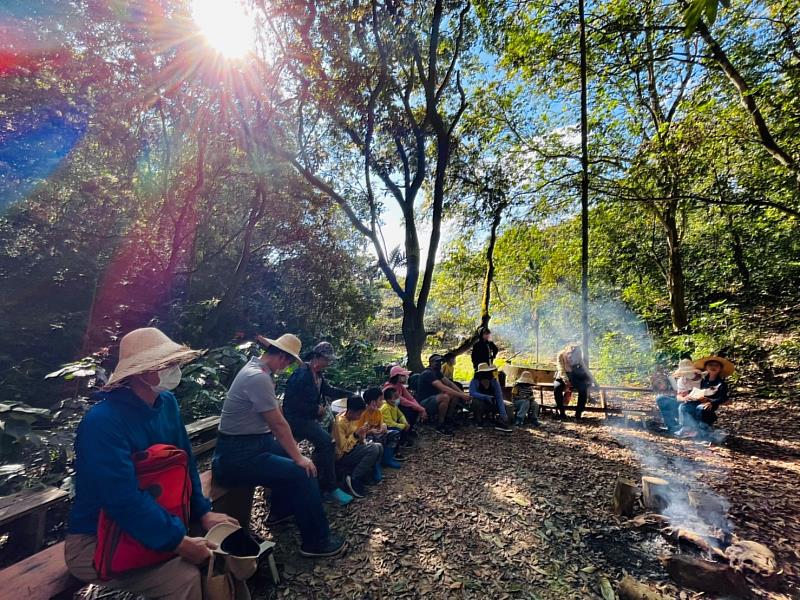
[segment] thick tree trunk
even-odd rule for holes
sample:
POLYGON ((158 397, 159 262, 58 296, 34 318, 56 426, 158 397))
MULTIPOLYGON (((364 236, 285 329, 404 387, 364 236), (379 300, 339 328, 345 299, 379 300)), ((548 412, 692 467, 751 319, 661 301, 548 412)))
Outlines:
POLYGON ((491 287, 493 283, 495 268, 493 256, 497 238, 497 233, 502 217, 502 207, 497 207, 494 213, 490 233, 490 237, 486 255, 487 261, 486 271, 484 279, 483 292, 481 304, 481 327, 487 327, 490 320, 491 287))
POLYGON ((731 239, 731 247, 734 263, 736 266, 742 283, 745 288, 749 288, 750 284, 751 275, 745 259, 744 247, 742 242, 741 237, 732 217, 729 213, 727 217, 731 239))
POLYGON ((424 313, 410 301, 405 301, 403 305, 402 331, 406 349, 408 361, 407 367, 414 372, 421 372, 425 367, 422 360, 422 353, 426 340, 426 334, 424 326, 424 313))
POLYGON ((582 341, 584 360, 587 368, 590 364, 589 345, 589 325, 588 308, 589 304, 588 281, 589 246, 589 207, 588 202, 589 180, 588 135, 588 100, 587 77, 587 56, 585 10, 584 0, 578 0, 579 18, 580 76, 581 145, 581 236, 582 240, 581 263, 581 313, 582 341))
POLYGON ((682 252, 680 238, 674 211, 669 211, 664 220, 668 254, 667 284, 669 296, 673 331, 683 330, 688 324, 688 318, 685 300, 685 279, 682 267, 682 252))

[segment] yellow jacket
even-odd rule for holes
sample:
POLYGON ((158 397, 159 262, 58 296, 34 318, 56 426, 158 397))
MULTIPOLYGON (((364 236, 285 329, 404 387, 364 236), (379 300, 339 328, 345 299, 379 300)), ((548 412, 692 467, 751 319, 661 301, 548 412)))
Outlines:
POLYGON ((442 363, 441 370, 443 377, 453 381, 454 377, 454 370, 455 370, 454 366, 447 363, 442 363))
POLYGON ((340 413, 336 418, 333 425, 333 435, 335 443, 335 451, 337 460, 347 453, 360 441, 355 435, 356 430, 361 426, 359 420, 348 420, 345 413, 340 413))
POLYGON ((384 403, 380 410, 383 418, 383 421, 388 427, 403 430, 407 429, 409 425, 406 418, 402 412, 390 402, 384 402, 384 403))
POLYGON ((358 422, 359 427, 363 425, 368 424, 372 428, 380 429, 383 423, 383 416, 380 410, 373 410, 368 407, 364 412, 358 422))

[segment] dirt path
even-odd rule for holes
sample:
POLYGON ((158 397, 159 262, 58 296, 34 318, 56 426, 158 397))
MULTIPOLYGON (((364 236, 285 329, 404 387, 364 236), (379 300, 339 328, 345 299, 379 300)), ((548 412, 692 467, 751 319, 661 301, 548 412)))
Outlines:
MULTIPOLYGON (((284 581, 275 589, 262 578, 257 582, 258 598, 296 598, 343 599, 416 598, 537 599, 600 598, 599 581, 604 575, 613 583, 626 572, 641 580, 659 584, 669 597, 693 598, 699 595, 673 588, 657 557, 672 547, 659 536, 625 526, 608 510, 609 501, 617 475, 638 479, 643 471, 676 480, 693 489, 707 487, 728 500, 735 535, 765 543, 776 552, 788 585, 783 594, 763 594, 773 598, 800 598, 800 409, 740 402, 728 408, 721 422, 733 434, 726 448, 670 439, 644 430, 590 419, 584 424, 546 420, 543 428, 515 430, 510 436, 490 429, 465 428, 449 439, 427 431, 401 471, 387 471, 386 480, 367 498, 344 508, 328 509, 333 528, 347 535, 351 547, 344 558, 308 562, 297 555, 296 531, 290 524, 272 532, 257 527, 257 532, 278 542, 277 559, 284 581)), ((253 516, 263 516, 263 502, 253 516)))

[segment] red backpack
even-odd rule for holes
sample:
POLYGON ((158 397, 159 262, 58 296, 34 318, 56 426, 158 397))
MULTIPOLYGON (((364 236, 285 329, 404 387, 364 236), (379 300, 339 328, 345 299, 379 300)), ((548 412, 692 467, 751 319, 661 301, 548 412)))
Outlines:
MULTIPOLYGON (((150 493, 159 505, 169 513, 179 517, 188 527, 192 488, 188 465, 188 457, 185 451, 172 445, 155 444, 143 451, 132 454, 139 489, 150 493)), ((105 581, 113 579, 131 570, 157 565, 176 556, 174 552, 163 552, 147 548, 126 532, 106 514, 105 510, 101 510, 99 515, 97 537, 97 547, 93 558, 94 566, 101 580, 105 581)))

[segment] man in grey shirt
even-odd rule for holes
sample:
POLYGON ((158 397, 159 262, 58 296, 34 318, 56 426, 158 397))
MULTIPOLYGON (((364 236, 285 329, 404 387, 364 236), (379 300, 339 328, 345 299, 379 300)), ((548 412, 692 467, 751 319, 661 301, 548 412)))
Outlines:
POLYGON ((230 388, 223 406, 216 448, 212 465, 215 480, 226 486, 264 486, 271 490, 269 515, 266 522, 268 526, 274 526, 294 518, 302 538, 300 554, 309 557, 324 557, 339 555, 347 547, 344 539, 330 532, 328 521, 323 508, 314 463, 301 454, 290 428, 284 417, 275 394, 273 375, 299 360, 300 340, 292 334, 285 334, 274 340, 259 336, 255 339, 265 351, 259 358, 253 358, 240 370, 230 388))

